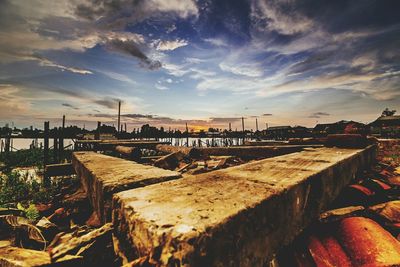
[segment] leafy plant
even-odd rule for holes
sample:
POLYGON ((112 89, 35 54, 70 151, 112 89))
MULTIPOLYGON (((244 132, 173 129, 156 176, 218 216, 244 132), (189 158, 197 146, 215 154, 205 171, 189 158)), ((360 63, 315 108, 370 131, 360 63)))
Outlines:
POLYGON ((52 183, 49 188, 44 188, 42 185, 35 181, 27 181, 17 173, 13 172, 6 175, 0 176, 0 205, 3 205, 9 203, 25 202, 40 203, 46 203, 50 202, 59 190, 57 183, 52 183))
POLYGON ((21 210, 25 212, 25 216, 27 217, 29 221, 33 222, 37 220, 38 219, 40 215, 34 204, 28 204, 30 205, 26 208, 25 209, 21 203, 18 203, 17 205, 17 209, 21 210))

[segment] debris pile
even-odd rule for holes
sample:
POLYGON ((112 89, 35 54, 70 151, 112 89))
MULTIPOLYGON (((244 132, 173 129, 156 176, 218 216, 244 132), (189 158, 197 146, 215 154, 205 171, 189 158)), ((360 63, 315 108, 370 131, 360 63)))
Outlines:
POLYGON ((63 181, 59 193, 51 203, 46 203, 26 206, 20 203, 14 208, 0 208, 0 266, 91 266, 95 265, 102 266, 119 266, 118 260, 113 251, 112 238, 112 224, 101 225, 98 220, 93 219, 92 210, 85 191, 80 187, 80 183, 73 177, 62 177, 63 181))
POLYGON ((400 169, 399 164, 400 148, 398 140, 379 141, 378 161, 375 165, 354 183, 347 186, 332 205, 332 209, 321 214, 319 220, 311 226, 292 244, 281 251, 274 262, 280 266, 400 266, 400 169))

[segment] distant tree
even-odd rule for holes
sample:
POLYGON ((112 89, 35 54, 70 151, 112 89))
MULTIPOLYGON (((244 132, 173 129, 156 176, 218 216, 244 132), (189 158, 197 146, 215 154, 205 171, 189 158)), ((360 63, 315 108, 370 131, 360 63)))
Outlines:
POLYGON ((389 110, 389 108, 387 108, 382 112, 382 116, 393 116, 396 112, 396 110, 389 110))

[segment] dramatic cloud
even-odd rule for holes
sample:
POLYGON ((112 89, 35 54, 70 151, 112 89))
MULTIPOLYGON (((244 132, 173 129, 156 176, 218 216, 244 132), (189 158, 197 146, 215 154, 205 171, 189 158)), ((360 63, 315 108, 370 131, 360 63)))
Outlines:
POLYGON ((157 42, 156 43, 156 49, 160 51, 167 51, 174 50, 180 47, 184 47, 184 46, 188 45, 188 42, 184 40, 174 40, 170 41, 166 40, 161 40, 157 42))
POLYGON ((114 39, 106 43, 106 47, 110 50, 122 53, 128 55, 133 56, 141 60, 143 66, 153 70, 159 69, 161 66, 161 62, 156 60, 157 61, 153 61, 150 59, 140 50, 135 42, 131 40, 127 40, 125 41, 117 39, 114 39))
POLYGON ((307 31, 313 26, 313 21, 301 13, 300 13, 295 1, 290 1, 274 0, 270 1, 262 0, 256 0, 252 2, 252 16, 255 23, 258 27, 258 30, 265 31, 275 31, 281 34, 290 35, 307 31))
POLYGON ((124 99, 123 113, 132 114, 123 118, 136 127, 142 123, 180 127, 186 123, 204 128, 210 126, 225 127, 231 118, 233 126, 240 127, 239 117, 246 117, 253 124, 254 114, 264 114, 257 119, 272 125, 295 123, 313 126, 317 117, 331 120, 350 119, 368 122, 381 113, 381 107, 400 108, 400 17, 398 13, 400 2, 393 0, 341 0, 335 1, 303 0, 230 0, 208 1, 180 0, 70 0, 66 1, 34 0, 28 2, 21 0, 2 0, 0 4, 0 96, 7 100, 0 111, 0 122, 13 120, 22 123, 28 113, 36 120, 51 115, 58 119, 67 108, 73 121, 94 121, 98 119, 114 123, 118 99, 124 99), (134 116, 141 114, 163 114, 157 115, 134 116))
POLYGON ((77 5, 75 12, 77 16, 90 20, 99 20, 99 22, 108 26, 112 25, 114 27, 118 25, 123 26, 129 23, 136 23, 152 17, 156 17, 165 14, 172 14, 178 17, 185 18, 192 16, 197 16, 198 12, 196 4, 190 0, 171 0, 167 2, 162 0, 141 0, 137 1, 123 0, 117 0, 113 1, 105 0, 90 0, 85 3, 77 5), (115 18, 112 20, 109 18, 115 18))

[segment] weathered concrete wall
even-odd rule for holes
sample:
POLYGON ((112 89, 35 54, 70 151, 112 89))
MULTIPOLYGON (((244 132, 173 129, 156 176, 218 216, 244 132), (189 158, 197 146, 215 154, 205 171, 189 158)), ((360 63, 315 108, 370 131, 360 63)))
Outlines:
POLYGON ((198 147, 194 148, 186 147, 175 146, 161 145, 157 145, 156 149, 163 152, 168 153, 180 152, 187 156, 195 158, 203 156, 235 156, 245 158, 265 158, 277 156, 301 151, 305 148, 314 147, 322 147, 322 145, 290 145, 268 146, 243 146, 221 147, 198 147))
POLYGON ((261 160, 222 170, 154 185, 142 188, 120 192, 113 197, 113 221, 117 242, 122 253, 128 261, 146 255, 150 255, 163 266, 198 266, 261 266, 273 257, 274 253, 294 239, 312 220, 316 218, 339 193, 341 189, 353 179, 357 172, 367 167, 374 159, 375 147, 371 146, 365 149, 346 149, 328 148, 308 149, 302 152, 261 160))
POLYGON ((213 156, 235 156, 245 158, 266 158, 278 156, 301 151, 305 148, 307 148, 310 146, 294 145, 285 145, 281 146, 246 146, 224 147, 215 147, 199 148, 202 155, 213 156))
POLYGON ((72 158, 72 164, 78 176, 81 180, 83 186, 89 197, 90 202, 97 213, 101 222, 104 223, 111 220, 110 211, 112 195, 117 192, 134 188, 142 187, 148 185, 182 177, 180 173, 140 164, 130 161, 93 152, 74 152, 72 158))

